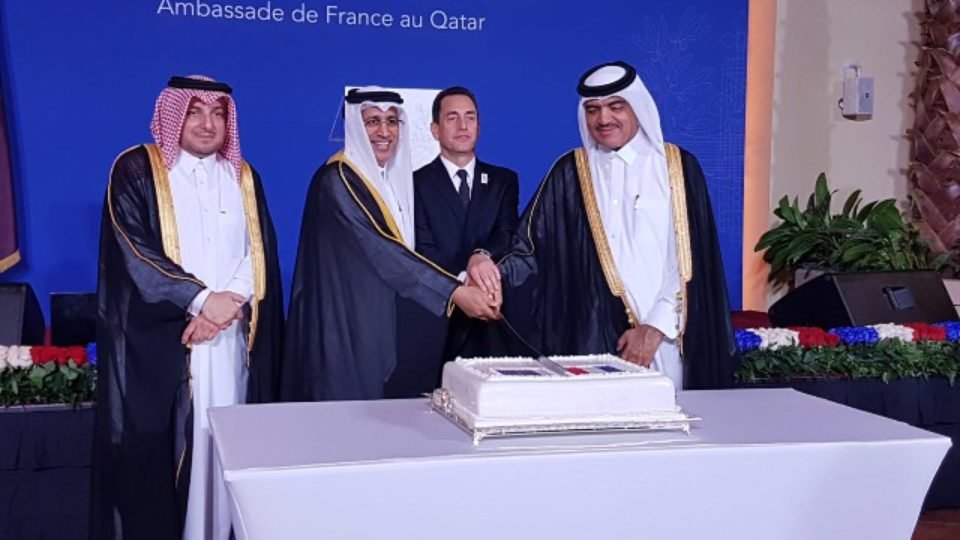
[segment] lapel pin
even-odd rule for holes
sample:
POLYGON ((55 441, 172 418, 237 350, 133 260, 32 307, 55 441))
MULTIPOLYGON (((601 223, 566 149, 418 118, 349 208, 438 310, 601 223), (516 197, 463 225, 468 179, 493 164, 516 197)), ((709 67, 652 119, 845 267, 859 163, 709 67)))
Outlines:
POLYGON ((481 173, 481 184, 486 185, 488 182, 488 174, 486 173, 481 173))

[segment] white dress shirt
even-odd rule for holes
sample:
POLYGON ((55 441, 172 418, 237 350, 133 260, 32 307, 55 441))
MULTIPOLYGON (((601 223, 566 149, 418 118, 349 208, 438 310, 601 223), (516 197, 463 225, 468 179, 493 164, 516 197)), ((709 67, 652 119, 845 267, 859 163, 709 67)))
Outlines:
POLYGON ((459 192, 461 182, 461 178, 456 174, 460 169, 465 170, 467 174, 467 182, 472 198, 473 190, 473 183, 476 160, 475 156, 463 167, 461 167, 449 160, 441 154, 439 158, 446 169, 454 187, 455 191, 459 192))

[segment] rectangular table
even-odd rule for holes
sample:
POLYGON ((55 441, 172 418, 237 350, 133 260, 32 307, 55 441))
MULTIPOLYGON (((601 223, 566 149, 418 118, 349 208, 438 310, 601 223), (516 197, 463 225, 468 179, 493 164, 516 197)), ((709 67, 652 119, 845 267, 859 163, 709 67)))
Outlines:
POLYGON ((209 411, 214 437, 232 499, 234 524, 239 539, 455 539, 717 538, 838 539, 860 538, 905 540, 910 537, 928 486, 950 444, 948 438, 787 389, 681 392, 679 402, 689 412, 703 417, 688 436, 678 432, 597 434, 485 440, 475 447, 466 434, 429 409, 426 400, 273 404, 222 408, 209 411))
POLYGON ((885 382, 879 379, 822 379, 798 378, 782 381, 757 382, 755 387, 786 387, 864 411, 900 421, 919 428, 951 437, 953 445, 946 455, 933 479, 922 509, 960 508, 960 384, 952 384, 944 377, 917 377, 897 379, 885 382))

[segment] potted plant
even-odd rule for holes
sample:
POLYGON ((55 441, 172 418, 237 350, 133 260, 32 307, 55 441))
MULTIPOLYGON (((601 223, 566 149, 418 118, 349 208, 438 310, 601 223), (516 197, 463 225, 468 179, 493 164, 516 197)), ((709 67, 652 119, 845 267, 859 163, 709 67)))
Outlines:
POLYGON ((835 192, 829 189, 825 173, 820 173, 816 181, 814 192, 809 196, 805 207, 801 208, 797 196, 791 202, 788 196, 781 198, 773 214, 783 220, 764 234, 755 247, 755 251, 765 250, 763 257, 770 267, 769 278, 775 289, 798 285, 797 273, 887 270, 941 269, 950 262, 950 253, 933 256, 914 225, 904 220, 893 198, 864 204, 859 190, 854 191, 845 201, 839 214, 830 209, 835 192))

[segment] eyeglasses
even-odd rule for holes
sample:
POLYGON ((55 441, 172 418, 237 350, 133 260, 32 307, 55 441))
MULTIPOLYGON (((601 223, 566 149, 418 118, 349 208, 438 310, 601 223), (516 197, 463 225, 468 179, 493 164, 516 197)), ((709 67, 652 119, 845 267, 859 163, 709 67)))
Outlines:
MULTIPOLYGON (((363 121, 365 128, 379 129, 384 122, 380 117, 373 117, 367 119, 363 121)), ((384 120, 388 128, 394 129, 400 126, 401 122, 400 118, 394 117, 389 117, 384 120)))

